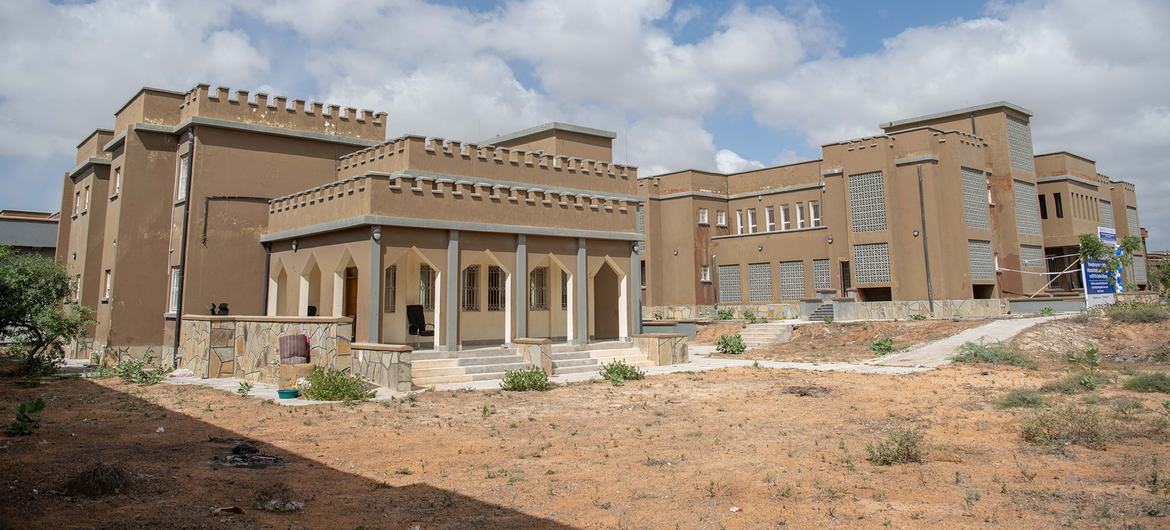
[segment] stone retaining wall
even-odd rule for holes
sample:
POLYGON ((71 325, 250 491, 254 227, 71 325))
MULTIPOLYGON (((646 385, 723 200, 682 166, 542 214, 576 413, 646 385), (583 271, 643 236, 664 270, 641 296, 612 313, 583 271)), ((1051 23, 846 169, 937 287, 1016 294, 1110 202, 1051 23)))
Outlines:
MULTIPOLYGON (((913 314, 930 316, 930 303, 925 300, 910 301, 862 302, 834 301, 834 319, 838 321, 855 320, 901 320, 910 319, 913 314)), ((968 299, 966 300, 935 300, 934 305, 934 317, 943 319, 956 318, 978 318, 1008 315, 1011 307, 1006 299, 968 299)))
POLYGON ((353 372, 366 380, 383 387, 400 392, 408 392, 412 390, 411 379, 411 372, 412 348, 405 345, 352 343, 352 352, 353 372))
MULTIPOLYGON (((649 320, 713 320, 716 315, 716 307, 709 305, 683 305, 681 306, 644 306, 642 313, 643 318, 649 320)), ((780 319, 795 319, 800 318, 800 302, 782 302, 780 303, 756 304, 719 304, 718 309, 729 309, 733 311, 735 318, 739 318, 745 310, 751 310, 757 317, 775 320, 780 319)))
POLYGON ((309 337, 310 363, 349 371, 352 367, 350 340, 352 323, 350 318, 324 317, 285 317, 184 315, 180 339, 180 367, 191 370, 196 376, 206 378, 233 377, 276 384, 279 362, 279 340, 281 336, 303 334, 309 337))
POLYGON ((656 365, 662 365, 681 364, 689 361, 689 354, 687 345, 688 339, 687 335, 683 333, 656 333, 639 335, 632 337, 633 344, 651 361, 656 365))

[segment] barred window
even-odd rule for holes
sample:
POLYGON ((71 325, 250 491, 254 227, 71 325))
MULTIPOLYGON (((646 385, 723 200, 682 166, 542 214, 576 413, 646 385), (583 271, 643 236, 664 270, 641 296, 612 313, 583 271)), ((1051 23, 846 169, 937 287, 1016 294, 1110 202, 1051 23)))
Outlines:
POLYGON ((990 241, 976 240, 968 240, 969 257, 971 278, 974 281, 991 281, 995 280, 995 269, 994 256, 990 241))
POLYGON ((420 303, 423 307, 425 311, 434 311, 434 293, 435 271, 428 265, 424 264, 420 266, 420 277, 419 291, 420 303))
POLYGON ((1007 124, 1010 163, 1013 168, 1030 172, 1034 171, 1034 165, 1032 141, 1032 137, 1029 124, 1017 118, 1009 117, 1007 124))
POLYGON ((852 232, 860 232, 881 231, 887 228, 883 175, 881 171, 849 175, 850 212, 852 220, 852 232))
POLYGON ((765 302, 770 301, 772 296, 771 263, 756 263, 748 265, 749 279, 749 300, 753 302, 765 302))
POLYGON ((888 243, 881 243, 861 244, 853 246, 854 279, 858 284, 873 283, 888 283, 890 279, 889 252, 888 243))
POLYGON ((529 308, 532 310, 548 310, 547 284, 548 278, 548 267, 539 267, 534 269, 530 272, 529 285, 529 308))
POLYGON ((780 281, 780 300, 798 300, 804 298, 805 294, 804 267, 803 261, 788 261, 779 263, 780 281))
POLYGON ((830 259, 817 259, 813 261, 814 287, 816 289, 831 289, 830 259))
POLYGON ((488 297, 488 311, 504 311, 506 303, 505 275, 500 267, 496 266, 489 266, 487 273, 488 297))
POLYGON ((964 214, 966 225, 970 228, 989 229, 989 211, 986 199, 988 190, 984 171, 961 167, 964 214))
POLYGON ((464 269, 463 274, 462 307, 464 311, 480 311, 479 288, 479 277, 480 265, 470 265, 464 269))
POLYGON ((810 201, 808 204, 809 209, 810 225, 812 227, 818 227, 822 226, 821 205, 820 201, 810 201))
POLYGON ((389 313, 394 313, 396 309, 396 265, 392 265, 384 271, 383 296, 383 311, 389 313))
POLYGON ((721 265, 718 267, 719 295, 719 302, 741 302, 740 265, 721 265))
POLYGON ((1043 247, 1032 245, 1020 245, 1020 257, 1022 268, 1047 269, 1046 260, 1043 247))
POLYGON ((1115 228, 1113 209, 1111 202, 1102 200, 1098 204, 1100 220, 1100 225, 1109 228, 1115 228))
MULTIPOLYGON (((567 310, 568 306, 569 288, 569 275, 562 271, 560 271, 561 283, 561 310, 567 310)), ((644 282, 644 274, 642 277, 644 282)))
MULTIPOLYGON (((1039 213, 1039 202, 1035 184, 1017 180, 1014 183, 1017 230, 1020 234, 1041 236, 1039 213)), ((1057 218, 1063 217, 1062 207, 1060 203, 1059 194, 1056 194, 1057 208, 1057 218)))

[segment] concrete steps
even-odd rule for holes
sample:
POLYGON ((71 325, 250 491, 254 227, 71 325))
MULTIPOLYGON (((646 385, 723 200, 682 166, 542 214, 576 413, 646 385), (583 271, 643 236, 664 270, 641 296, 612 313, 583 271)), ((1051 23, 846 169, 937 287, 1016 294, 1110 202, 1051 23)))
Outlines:
POLYGON ((808 316, 810 321, 824 321, 828 317, 834 317, 833 304, 822 304, 808 316))
POLYGON ((791 339, 793 325, 788 323, 762 323, 758 324, 750 324, 740 331, 740 335, 747 347, 752 348, 764 346, 777 343, 787 342, 791 339))
POLYGON ((419 386, 427 386, 444 383, 462 382, 502 378, 506 370, 513 370, 528 367, 523 358, 512 350, 502 349, 489 349, 457 352, 440 352, 451 355, 428 355, 432 358, 412 359, 412 383, 419 386))

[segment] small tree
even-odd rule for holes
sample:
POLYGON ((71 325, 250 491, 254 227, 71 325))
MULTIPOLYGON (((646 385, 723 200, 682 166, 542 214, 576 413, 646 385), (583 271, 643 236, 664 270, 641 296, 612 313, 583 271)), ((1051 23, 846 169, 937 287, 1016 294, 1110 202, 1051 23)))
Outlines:
POLYGON ((18 373, 27 377, 38 377, 54 373, 64 360, 64 345, 84 335, 86 326, 93 322, 92 310, 73 301, 71 281, 63 268, 52 260, 42 256, 17 252, 12 248, 0 246, 0 336, 12 342, 4 354, 18 360, 18 373))

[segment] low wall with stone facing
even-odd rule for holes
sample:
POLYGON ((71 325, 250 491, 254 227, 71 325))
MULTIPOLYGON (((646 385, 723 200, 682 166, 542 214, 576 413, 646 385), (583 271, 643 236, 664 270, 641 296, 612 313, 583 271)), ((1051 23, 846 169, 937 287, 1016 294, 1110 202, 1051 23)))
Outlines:
MULTIPOLYGON (((718 310, 712 305, 682 305, 680 306, 643 306, 642 317, 647 320, 714 320, 718 310)), ((734 312, 734 318, 740 318, 744 311, 750 311, 758 317, 776 320, 781 319, 795 319, 800 318, 800 302, 782 302, 765 304, 720 304, 717 309, 728 309, 734 312)))
POLYGON ((634 344, 650 361, 659 366, 685 363, 689 361, 689 354, 687 345, 688 339, 687 335, 683 333, 655 333, 633 336, 632 340, 634 344))
MULTIPOLYGON (((833 304, 834 310, 834 320, 840 321, 853 320, 901 320, 910 319, 912 315, 930 316, 930 303, 925 300, 910 301, 860 302, 835 301, 833 304)), ((970 299, 966 300, 934 300, 934 318, 948 319, 953 318, 978 318, 1002 316, 1010 313, 1010 305, 1007 299, 970 299)))
POLYGON ((350 370, 352 366, 350 341, 352 322, 350 318, 324 317, 285 317, 184 315, 180 339, 180 366, 203 378, 232 377, 269 383, 277 383, 277 369, 280 363, 279 338, 288 335, 304 334, 309 338, 310 362, 319 366, 327 366, 341 370, 350 370))
POLYGON ((399 392, 408 392, 412 390, 411 373, 412 348, 405 345, 352 343, 352 353, 353 373, 377 385, 399 392))
POLYGON ((519 338, 514 340, 518 352, 529 366, 543 368, 547 374, 553 374, 552 357, 552 340, 544 338, 519 338))

